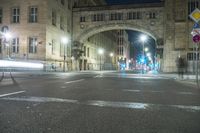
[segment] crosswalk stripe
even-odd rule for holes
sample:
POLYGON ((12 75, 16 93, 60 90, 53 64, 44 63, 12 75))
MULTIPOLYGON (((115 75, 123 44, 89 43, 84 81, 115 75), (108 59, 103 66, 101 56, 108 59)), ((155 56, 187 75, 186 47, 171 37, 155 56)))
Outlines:
POLYGON ((185 111, 194 112, 194 111, 199 112, 200 112, 200 106, 184 105, 169 105, 157 104, 147 103, 129 102, 124 102, 110 101, 92 100, 85 101, 83 102, 78 100, 66 99, 59 98, 43 97, 2 97, 4 98, 0 98, 0 100, 18 101, 33 102, 40 102, 44 103, 49 102, 68 103, 79 104, 93 106, 103 107, 120 108, 136 109, 149 110, 155 110, 164 108, 168 107, 167 108, 181 109, 185 111))

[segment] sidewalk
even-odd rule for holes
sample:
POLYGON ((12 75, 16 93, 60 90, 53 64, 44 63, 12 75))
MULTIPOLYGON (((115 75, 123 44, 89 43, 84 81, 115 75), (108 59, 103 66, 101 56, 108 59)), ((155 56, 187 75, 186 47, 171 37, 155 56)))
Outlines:
MULTIPOLYGON (((179 77, 179 75, 174 73, 167 73, 169 74, 165 73, 162 73, 158 75, 165 77, 172 78, 181 83, 185 83, 193 85, 197 86, 195 85, 197 85, 196 80, 196 75, 189 74, 185 74, 184 73, 183 78, 179 77)), ((200 81, 200 74, 198 78, 199 78, 200 81)))
MULTIPOLYGON (((149 74, 156 75, 167 78, 175 79, 177 81, 181 83, 185 83, 193 85, 197 86, 195 85, 197 85, 196 80, 196 75, 190 74, 187 73, 183 75, 183 78, 179 77, 180 76, 176 73, 164 73, 160 72, 160 73, 156 71, 152 71, 148 72, 149 74)), ((199 80, 200 83, 200 74, 198 78, 199 80)))

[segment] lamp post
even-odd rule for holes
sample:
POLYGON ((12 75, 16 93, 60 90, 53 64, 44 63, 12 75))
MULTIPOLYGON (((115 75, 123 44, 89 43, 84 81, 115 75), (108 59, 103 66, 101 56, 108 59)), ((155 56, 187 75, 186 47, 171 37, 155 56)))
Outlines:
POLYGON ((110 55, 111 59, 111 69, 113 69, 113 57, 114 55, 111 51, 110 55))
POLYGON ((7 48, 7 54, 9 60, 10 58, 10 44, 11 34, 9 32, 5 32, 7 33, 4 33, 5 45, 7 48))
POLYGON ((65 67, 66 63, 65 64, 66 60, 66 45, 68 42, 69 41, 67 37, 63 37, 62 39, 61 37, 61 40, 64 46, 64 57, 63 68, 63 72, 67 71, 65 69, 66 65, 65 67))
POLYGON ((100 72, 102 70, 101 63, 101 56, 102 56, 104 52, 105 51, 101 48, 98 49, 98 53, 100 56, 100 72))
POLYGON ((144 44, 147 39, 147 36, 145 35, 141 35, 140 38, 141 43, 142 42, 143 49, 142 47, 143 50, 141 51, 143 51, 142 56, 143 60, 142 67, 142 73, 144 73, 144 65, 145 59, 144 61, 145 57, 144 59, 145 53, 144 55, 145 49, 144 48, 144 44))

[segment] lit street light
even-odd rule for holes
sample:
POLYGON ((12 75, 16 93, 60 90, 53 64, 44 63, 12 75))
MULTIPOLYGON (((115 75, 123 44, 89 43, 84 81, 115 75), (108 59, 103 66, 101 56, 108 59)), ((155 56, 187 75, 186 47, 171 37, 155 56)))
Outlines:
POLYGON ((144 57, 145 53, 144 55, 145 49, 144 48, 144 44, 147 39, 147 36, 145 35, 141 35, 140 38, 141 43, 142 41, 143 50, 143 54, 141 55, 143 55, 142 59, 143 57, 142 69, 142 73, 144 73, 144 57))
POLYGON ((63 68, 63 72, 65 72, 65 66, 66 62, 65 64, 66 60, 66 44, 68 43, 69 39, 66 37, 62 37, 61 40, 62 44, 63 42, 64 48, 64 57, 63 68))
POLYGON ((147 56, 150 57, 151 55, 151 53, 147 53, 147 56))
POLYGON ((5 40, 9 40, 11 38, 11 34, 8 32, 4 34, 4 37, 7 39, 5 40))
POLYGON ((101 48, 98 49, 98 53, 100 56, 100 72, 102 70, 101 65, 101 56, 102 56, 104 52, 105 51, 101 48))
POLYGON ((146 53, 147 52, 148 52, 149 49, 147 47, 144 49, 146 53))
POLYGON ((115 55, 112 53, 110 53, 110 57, 113 57, 115 55))

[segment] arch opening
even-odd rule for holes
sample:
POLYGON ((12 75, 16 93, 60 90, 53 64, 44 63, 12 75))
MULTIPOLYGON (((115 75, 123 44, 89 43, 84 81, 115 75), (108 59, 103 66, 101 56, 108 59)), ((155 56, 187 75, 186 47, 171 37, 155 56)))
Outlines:
MULTIPOLYGON (((141 69, 141 64, 144 63, 141 58, 144 58, 146 63, 145 68, 142 69, 147 69, 147 65, 149 66, 151 60, 151 69, 155 68, 156 62, 155 55, 156 57, 156 50, 157 40, 158 36, 152 31, 150 30, 146 30, 140 27, 135 28, 135 27, 128 26, 123 24, 123 25, 112 26, 110 25, 104 26, 106 25, 94 27, 86 30, 82 32, 77 36, 76 40, 83 44, 83 49, 82 47, 83 52, 83 56, 80 58, 79 65, 80 70, 88 70, 96 68, 94 69, 100 70, 105 69, 103 70, 112 69, 121 69, 122 64, 123 65, 127 67, 125 68, 132 69, 141 69), (105 61, 104 63, 104 61, 100 55, 98 55, 98 49, 102 48, 103 47, 97 45, 95 50, 91 50, 90 45, 89 47, 88 43, 91 42, 91 38, 95 38, 95 36, 99 34, 103 34, 107 32, 112 32, 115 31, 126 31, 128 35, 129 47, 129 52, 126 52, 126 56, 124 55, 119 55, 119 50, 118 46, 115 47, 115 50, 104 50, 106 51, 106 55, 104 55, 105 61), (139 35, 144 35, 148 36, 148 41, 144 43, 149 43, 151 44, 149 49, 149 53, 151 50, 151 55, 148 55, 151 59, 147 57, 147 51, 145 52, 141 52, 146 50, 144 46, 143 49, 140 41, 139 43, 139 35), (96 59, 96 61, 95 61, 91 59, 87 58, 87 51, 88 51, 90 50, 97 54, 96 59), (115 59, 111 59, 111 55, 111 54, 115 54, 115 59), (137 47, 133 47, 137 44, 138 45, 138 50, 136 50, 137 47), (137 35, 133 35, 134 32, 137 35), (134 40, 130 39, 132 38, 136 39, 134 40), (134 37, 131 37, 131 33, 132 35, 134 37), (133 52, 134 50, 138 52, 133 52), (113 63, 114 65, 116 67, 113 67, 113 63), (110 58, 110 59, 106 59, 106 58, 110 58), (96 63, 96 65, 93 64, 96 63)), ((117 41, 115 45, 119 45, 118 42, 117 41)))

